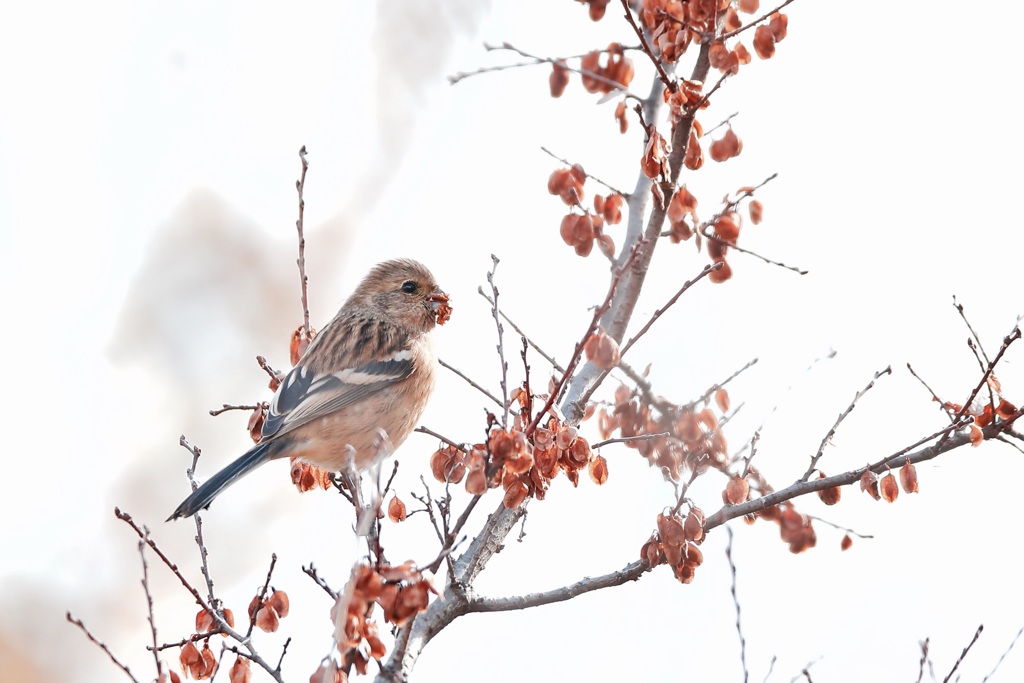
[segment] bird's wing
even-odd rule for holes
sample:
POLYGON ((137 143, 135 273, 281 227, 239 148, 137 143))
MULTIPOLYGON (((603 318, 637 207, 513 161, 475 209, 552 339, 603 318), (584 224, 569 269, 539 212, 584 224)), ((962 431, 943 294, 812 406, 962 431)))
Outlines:
POLYGON ((300 363, 285 378, 274 397, 262 429, 262 436, 264 440, 279 436, 308 423, 366 399, 384 388, 409 377, 414 369, 414 358, 410 350, 406 349, 393 354, 387 359, 370 361, 332 373, 318 373, 300 363))

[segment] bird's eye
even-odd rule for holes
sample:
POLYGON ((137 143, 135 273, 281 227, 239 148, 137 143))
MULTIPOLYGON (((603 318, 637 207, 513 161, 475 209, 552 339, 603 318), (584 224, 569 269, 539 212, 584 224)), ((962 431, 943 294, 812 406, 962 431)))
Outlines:
POLYGON ((402 291, 407 294, 415 294, 418 290, 418 285, 413 280, 408 280, 403 283, 401 287, 402 291))

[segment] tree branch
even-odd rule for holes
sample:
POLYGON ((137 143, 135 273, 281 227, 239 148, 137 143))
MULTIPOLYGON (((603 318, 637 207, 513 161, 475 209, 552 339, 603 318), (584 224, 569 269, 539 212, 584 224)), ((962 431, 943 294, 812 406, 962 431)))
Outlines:
POLYGON ((494 612, 518 610, 567 601, 596 590, 622 585, 628 582, 637 580, 650 569, 645 560, 638 560, 621 569, 601 576, 584 578, 572 584, 542 592, 502 598, 492 598, 476 597, 470 600, 468 612, 494 612))

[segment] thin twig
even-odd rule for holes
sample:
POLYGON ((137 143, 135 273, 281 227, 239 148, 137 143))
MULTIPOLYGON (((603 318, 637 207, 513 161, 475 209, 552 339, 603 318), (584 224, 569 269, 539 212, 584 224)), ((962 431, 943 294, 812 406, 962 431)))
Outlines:
MULTIPOLYGON (((911 453, 909 447, 887 456, 873 464, 828 477, 806 481, 798 481, 787 487, 737 505, 726 506, 707 518, 704 528, 706 532, 732 519, 757 512, 794 498, 828 488, 848 485, 858 481, 866 470, 878 473, 896 464, 900 464, 908 460, 914 464, 930 460, 940 455, 960 447, 970 442, 969 436, 958 432, 955 436, 911 453)), ((934 438, 946 436, 956 432, 962 427, 957 423, 948 426, 937 432, 916 442, 919 445, 934 438)), ((1018 415, 999 423, 994 423, 982 429, 987 438, 991 438, 1007 427, 1006 422, 1017 419, 1018 415)), ((1024 414, 1023 408, 1019 413, 1024 414)))
POLYGON ((636 98, 625 85, 594 72, 584 69, 570 66, 567 62, 572 57, 552 58, 539 57, 526 52, 506 42, 499 45, 484 44, 484 48, 488 51, 497 51, 504 50, 511 51, 531 61, 480 68, 470 72, 460 72, 448 77, 449 84, 454 85, 469 77, 477 75, 510 69, 547 64, 557 65, 565 70, 576 73, 606 85, 626 96, 636 98))
MULTIPOLYGON (((257 602, 261 604, 266 597, 273 571, 277 561, 277 554, 272 552, 272 556, 265 582, 256 595, 257 602)), ((250 637, 254 629, 257 615, 259 610, 255 609, 249 615, 249 626, 246 633, 246 639, 250 637)))
POLYGON ((931 395, 934 401, 938 403, 941 409, 946 413, 948 418, 953 422, 957 421, 955 411, 950 408, 935 392, 922 377, 920 377, 908 362, 907 364, 907 368, 911 375, 920 382, 931 395))
MULTIPOLYGON (((526 339, 530 346, 549 362, 556 371, 560 372, 564 372, 564 368, 551 355, 547 353, 540 347, 512 320, 505 314, 504 310, 500 310, 499 313, 502 319, 506 321, 520 336, 526 339)), ((480 286, 477 293, 480 295, 493 306, 493 301, 484 291, 480 286)))
POLYGON ((948 683, 971 648, 978 639, 982 632, 984 627, 982 623, 977 629, 969 644, 965 647, 953 666, 949 673, 943 680, 943 683, 948 683))
POLYGON ((783 268, 794 272, 801 275, 806 275, 810 271, 795 266, 791 266, 779 261, 774 260, 752 250, 739 246, 735 243, 721 238, 717 236, 712 232, 710 227, 705 227, 701 232, 702 236, 711 241, 717 242, 727 246, 740 252, 756 258, 768 264, 783 268))
POLYGON ((391 486, 397 474, 399 467, 399 460, 396 458, 393 463, 392 471, 381 493, 381 497, 386 497, 387 493, 391 490, 391 486))
POLYGON ((720 269, 722 265, 718 263, 706 265, 698 275, 691 280, 686 281, 661 308, 655 310, 649 319, 643 326, 620 350, 620 356, 624 356, 629 350, 643 335, 647 333, 654 323, 672 307, 682 295, 698 282, 711 273, 720 269))
MULTIPOLYGON (((203 538, 202 519, 201 514, 196 513, 193 518, 196 529, 195 541, 199 550, 201 559, 201 571, 207 586, 209 604, 216 610, 220 609, 219 601, 215 598, 214 583, 209 569, 208 558, 208 551, 203 538)), ((194 477, 201 452, 200 448, 189 443, 183 434, 179 440, 179 444, 193 455, 192 465, 187 469, 186 473, 193 491, 197 489, 198 485, 194 477)))
POLYGON ((973 339, 981 353, 986 364, 990 361, 984 349, 980 338, 968 319, 965 314, 963 305, 958 302, 955 295, 953 297, 953 303, 954 307, 958 312, 968 329, 973 339))
POLYGON ((464 453, 468 453, 468 450, 464 444, 459 444, 444 436, 424 426, 420 426, 414 429, 415 432, 423 433, 434 437, 448 445, 464 453))
POLYGON ((613 443, 625 443, 659 438, 671 435, 671 432, 666 431, 657 433, 643 434, 627 437, 610 438, 591 445, 591 449, 597 449, 613 443))
POLYGON ((65 616, 67 621, 80 629, 90 641, 99 647, 117 667, 121 669, 133 682, 139 683, 138 679, 132 674, 127 666, 118 660, 106 645, 95 637, 88 629, 80 619, 74 618, 70 611, 67 611, 65 616))
POLYGON ((302 565, 301 570, 308 576, 334 600, 336 601, 338 597, 338 593, 332 589, 330 587, 324 579, 320 577, 314 565, 311 562, 308 567, 302 565))
POLYGON ((570 600, 586 593, 601 589, 622 585, 630 581, 636 581, 646 572, 650 570, 646 560, 638 560, 617 571, 595 577, 588 577, 569 585, 547 591, 503 598, 494 598, 474 597, 469 600, 468 612, 493 612, 518 610, 570 600))
POLYGON ((241 410, 250 411, 254 411, 263 407, 264 404, 247 405, 238 405, 222 404, 222 407, 218 409, 210 409, 208 413, 212 416, 217 416, 229 411, 241 410))
POLYGON ((473 387, 485 395, 500 407, 502 406, 501 400, 456 368, 439 358, 438 361, 441 366, 449 370, 457 375, 473 387))
POLYGON ((709 101, 711 96, 722 87, 727 80, 734 72, 728 71, 721 75, 714 85, 705 93, 702 96, 698 101, 687 107, 687 112, 694 114, 706 105, 709 101))
POLYGON ((165 643, 156 646, 146 645, 147 650, 151 650, 162 651, 168 649, 182 647, 190 642, 197 642, 205 640, 215 635, 220 635, 222 632, 215 624, 211 630, 203 632, 195 633, 188 637, 178 641, 165 643))
POLYGON ((929 652, 930 638, 926 638, 924 641, 920 642, 921 656, 919 663, 919 676, 916 683, 920 683, 922 682, 925 669, 925 665, 929 662, 929 652))
POLYGON ((794 677, 791 681, 791 683, 795 683, 798 679, 802 677, 806 679, 808 683, 813 683, 809 669, 819 660, 813 660, 806 665, 801 671, 799 676, 794 677))
POLYGON ((268 375, 273 380, 280 381, 284 374, 273 369, 262 355, 257 355, 256 358, 258 364, 268 375))
POLYGON ((282 651, 275 668, 276 671, 280 671, 283 663, 283 660, 287 652, 288 647, 292 641, 292 637, 288 637, 284 643, 282 647, 282 651))
POLYGON ((993 676, 1006 657, 1014 648, 1017 642, 1024 633, 1024 626, 1017 633, 1006 650, 1002 654, 990 672, 982 680, 983 683, 993 676))
MULTIPOLYGON (((973 390, 956 415, 958 421, 965 416, 975 398, 982 388, 987 385, 988 380, 996 366, 1011 344, 1015 341, 1021 338, 1021 331, 1019 327, 1015 327, 1011 334, 1005 337, 999 351, 989 364, 977 386, 973 390)), ((949 434, 940 441, 940 444, 949 438, 949 434)))
POLYGON ((698 459, 697 463, 693 466, 689 480, 683 482, 677 493, 677 499, 675 504, 671 511, 672 514, 676 514, 687 500, 686 495, 690 486, 691 486, 702 472, 702 465, 707 459, 707 455, 700 455, 698 459))
POLYGON ((502 391, 502 400, 501 404, 503 410, 502 427, 507 428, 510 405, 507 381, 508 365, 504 355, 503 340, 503 326, 500 319, 498 305, 499 291, 494 281, 494 277, 499 261, 497 255, 491 254, 492 267, 487 274, 487 280, 490 286, 492 295, 492 315, 495 321, 498 341, 496 348, 499 358, 501 370, 500 386, 502 391))
MULTIPOLYGON (((620 190, 601 179, 589 173, 585 173, 586 177, 596 182, 611 191, 612 193, 620 195, 628 199, 630 195, 627 193, 620 190)), ((553 158, 567 166, 571 167, 575 165, 566 159, 557 155, 544 146, 541 146, 541 150, 553 158)))
POLYGON ((310 331, 308 301, 307 290, 308 278, 305 272, 305 262, 304 253, 305 243, 303 222, 304 218, 304 200, 303 193, 308 164, 306 157, 306 149, 304 145, 299 149, 299 155, 301 162, 301 171, 300 178, 296 182, 296 187, 298 198, 298 217, 296 221, 296 226, 298 238, 298 257, 296 262, 299 270, 301 289, 301 300, 303 312, 303 334, 306 341, 311 339, 310 331))
POLYGON ((283 683, 280 673, 259 656, 250 638, 234 630, 226 621, 220 612, 216 611, 201 595, 184 576, 175 564, 166 556, 153 539, 149 537, 148 530, 140 527, 128 513, 122 512, 119 508, 115 508, 114 513, 116 517, 130 526, 134 531, 159 558, 178 579, 181 584, 193 597, 198 605, 210 614, 220 633, 226 634, 249 651, 249 658, 261 667, 279 683, 283 683))
POLYGON ((844 532, 858 537, 862 539, 873 539, 874 535, 860 533, 854 530, 837 524, 829 520, 810 514, 805 514, 806 517, 822 523, 844 532))
POLYGON ((715 131, 723 126, 729 125, 732 119, 739 115, 739 112, 734 112, 713 127, 709 129, 704 131, 701 137, 707 137, 711 135, 715 131))
POLYGON ((750 451, 750 455, 744 458, 744 468, 739 476, 743 479, 745 479, 751 470, 751 463, 756 454, 757 445, 761 437, 760 432, 761 431, 755 430, 753 434, 749 445, 750 451))
MULTIPOLYGON (((630 349, 653 325, 664 313, 668 311, 685 292, 695 284, 712 272, 719 270, 722 266, 716 263, 705 266, 699 274, 692 280, 686 281, 678 291, 667 301, 665 305, 655 311, 651 317, 639 331, 620 348, 620 360, 630 349)), ((577 402, 580 406, 585 406, 595 392, 614 368, 604 370, 582 395, 577 402)))
POLYGON ((963 417, 960 422, 954 423, 947 427, 942 428, 926 436, 919 439, 908 446, 872 464, 867 468, 877 473, 889 465, 914 449, 933 439, 954 433, 964 428, 973 422, 973 418, 967 417, 963 417))
MULTIPOLYGON (((528 437, 532 435, 540 422, 558 399, 566 386, 582 356, 585 344, 596 331, 600 324, 600 320, 611 305, 619 282, 631 266, 634 260, 639 253, 644 240, 639 240, 634 246, 629 256, 621 266, 613 272, 610 284, 604 301, 596 308, 590 324, 581 341, 577 343, 567 368, 556 383, 541 411, 537 413, 525 432, 528 437)), ((587 395, 593 392, 600 383, 600 379, 591 385, 587 395)), ((581 405, 585 405, 587 399, 583 396, 581 405)))
POLYGON ((457 536, 467 522, 470 515, 477 504, 482 497, 482 493, 477 495, 474 495, 456 522, 452 527, 449 533, 449 536, 457 536))
POLYGON ((736 621, 735 623, 740 643, 740 652, 744 683, 749 682, 749 674, 746 657, 746 642, 743 633, 741 623, 741 607, 736 589, 737 579, 737 571, 732 555, 732 547, 734 535, 731 527, 727 527, 727 543, 725 551, 731 574, 731 593, 736 612, 736 621))
POLYGON ((1014 442, 1009 440, 1005 435, 1001 435, 994 438, 999 441, 1002 442, 1024 454, 1024 450, 1021 446, 1014 442))
POLYGON ((523 366, 524 378, 521 387, 522 395, 524 398, 521 402, 522 407, 520 411, 523 419, 527 422, 532 421, 533 394, 530 383, 531 375, 531 366, 528 359, 529 344, 526 336, 521 336, 521 347, 520 355, 523 366))
POLYGON ((420 479, 426 494, 424 496, 411 492, 412 497, 422 503, 437 537, 442 546, 446 543, 445 533, 441 527, 434 512, 432 495, 424 477, 421 474, 420 479))
POLYGON ((661 58, 655 55, 652 47, 648 42, 644 32, 637 24, 633 17, 632 11, 629 5, 629 0, 621 0, 626 19, 640 40, 642 47, 642 51, 649 57, 656 69, 659 77, 666 88, 671 92, 675 92, 679 85, 669 75, 665 70, 661 58))
POLYGON ((142 565, 142 584, 147 603, 147 615, 152 637, 152 650, 156 667, 157 679, 161 679, 163 672, 163 665, 159 657, 159 653, 156 649, 157 645, 157 632, 153 609, 153 601, 148 582, 148 565, 145 555, 145 546, 141 539, 138 543, 138 549, 142 565))
MULTIPOLYGON (((990 362, 989 358, 978 335, 969 321, 966 316, 963 305, 958 303, 954 294, 953 299, 953 304, 970 332, 971 336, 968 340, 968 346, 974 355, 979 365, 979 368, 984 372, 986 364, 990 362)), ((995 412, 995 395, 991 383, 987 383, 987 389, 989 397, 989 404, 993 413, 995 412)))
POLYGON ((785 0, 785 1, 773 9, 767 12, 760 17, 732 31, 725 33, 720 36, 720 40, 724 41, 725 40, 733 37, 759 24, 768 19, 775 13, 779 11, 794 1, 795 0, 785 0))
POLYGON ((874 386, 875 382, 884 375, 892 375, 891 365, 882 370, 876 372, 872 380, 861 390, 856 394, 850 404, 839 416, 836 421, 823 439, 817 452, 811 459, 808 469, 804 474, 800 481, 807 481, 816 469, 819 461, 823 455, 826 447, 834 436, 839 426, 850 414, 856 406, 857 402, 874 386))
POLYGON ((749 361, 743 366, 735 371, 724 380, 709 387, 700 398, 682 406, 684 408, 693 408, 701 404, 706 404, 710 399, 718 390, 723 388, 738 377, 744 372, 758 363, 759 359, 755 357, 749 361))

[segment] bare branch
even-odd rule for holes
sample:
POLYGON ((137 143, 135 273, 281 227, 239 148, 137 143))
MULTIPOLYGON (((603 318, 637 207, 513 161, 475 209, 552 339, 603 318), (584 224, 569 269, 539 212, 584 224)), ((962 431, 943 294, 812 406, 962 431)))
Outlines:
POLYGON ((503 405, 501 400, 496 397, 480 385, 456 368, 439 358, 438 361, 440 365, 454 373, 494 402, 500 407, 503 405))
POLYGON ((664 431, 656 433, 644 434, 627 437, 610 438, 591 445, 591 449, 597 449, 613 443, 626 443, 659 438, 671 435, 671 432, 664 431))
POLYGON ((296 221, 296 226, 298 238, 298 257, 296 262, 299 270, 301 291, 301 301, 303 312, 303 334, 306 341, 311 340, 307 291, 308 287, 308 278, 305 272, 305 264, 304 251, 305 247, 304 228, 304 199, 303 195, 305 178, 308 169, 307 154, 304 144, 299 151, 299 155, 301 162, 301 171, 300 178, 296 182, 296 187, 298 198, 298 217, 296 221))
POLYGON ((415 432, 423 433, 434 437, 448 445, 462 452, 468 452, 466 446, 463 444, 459 444, 444 436, 424 426, 420 426, 414 429, 415 432))
POLYGON ((968 329, 975 344, 980 351, 985 362, 986 363, 990 362, 988 357, 984 350, 981 340, 966 316, 963 305, 957 301, 955 294, 953 297, 953 305, 959 314, 968 329))
POLYGON ((957 419, 954 411, 948 407, 946 403, 935 393, 925 380, 918 375, 909 363, 907 363, 907 368, 911 375, 920 382, 931 395, 934 401, 938 403, 940 407, 947 415, 952 422, 956 422, 957 419))
POLYGON ((664 68, 662 61, 654 52, 646 37, 645 33, 637 24, 633 17, 632 9, 630 8, 628 0, 620 0, 625 13, 625 18, 641 41, 642 50, 651 60, 656 70, 661 81, 670 92, 675 92, 678 86, 674 79, 671 78, 664 68))
POLYGON ((210 409, 208 413, 212 416, 218 416, 226 412, 238 410, 239 411, 255 411, 267 404, 261 403, 260 404, 246 405, 240 405, 222 404, 222 407, 218 409, 210 409))
MULTIPOLYGON (((276 553, 272 553, 270 565, 266 577, 265 582, 256 595, 257 600, 261 603, 266 598, 272 574, 274 570, 277 561, 277 557, 276 553)), ((258 610, 253 610, 249 615, 249 626, 246 633, 246 638, 250 637, 254 629, 258 610)))
MULTIPOLYGON (((603 186, 615 194, 618 194, 628 199, 629 194, 620 190, 590 173, 585 173, 586 177, 594 181, 603 186)), ((566 159, 555 154, 547 148, 541 145, 541 150, 553 158, 567 166, 571 167, 575 165, 566 159)))
POLYGON ((469 601, 467 612, 492 612, 518 610, 566 601, 596 590, 622 585, 630 581, 637 581, 649 568, 645 560, 638 560, 617 571, 595 577, 588 577, 569 585, 543 592, 503 598, 490 598, 476 597, 469 601))
POLYGON ((496 349, 500 360, 501 375, 500 386, 502 390, 502 399, 501 404, 503 412, 502 427, 507 428, 510 404, 508 396, 507 375, 508 365, 504 355, 503 340, 503 327, 499 315, 498 302, 499 292, 494 281, 494 276, 500 260, 492 253, 492 268, 487 274, 487 280, 491 288, 492 296, 492 315, 495 321, 498 340, 496 349))
POLYGON ((862 539, 874 539, 873 535, 861 533, 849 528, 844 527, 824 518, 818 516, 807 514, 806 517, 822 523, 844 532, 858 537, 862 539))
POLYGON ((709 387, 700 398, 685 405, 684 407, 692 408, 702 403, 707 403, 715 392, 724 387, 744 372, 759 362, 759 358, 753 358, 740 368, 735 371, 724 380, 709 387))
POLYGON ((95 637, 88 629, 81 620, 75 618, 69 610, 65 616, 67 621, 80 629, 90 641, 99 647, 118 668, 119 668, 135 683, 140 683, 131 672, 128 667, 117 659, 106 645, 95 637))
MULTIPOLYGON (((986 364, 990 362, 988 355, 985 351, 981 341, 965 314, 963 305, 958 303, 954 294, 953 303, 972 336, 968 340, 968 346, 975 356, 981 370, 984 371, 986 364)), ((995 408, 995 396, 990 382, 987 386, 989 398, 989 402, 994 414, 995 408)))
POLYGON ((268 375, 273 380, 279 381, 284 377, 284 373, 279 372, 272 368, 264 357, 257 354, 256 359, 258 364, 268 375))
POLYGON ((740 252, 756 258, 768 264, 792 271, 801 275, 806 275, 810 271, 795 266, 791 266, 779 261, 774 260, 752 250, 739 246, 734 242, 724 240, 710 232, 710 228, 706 228, 701 234, 708 240, 717 242, 725 245, 740 252))
MULTIPOLYGON (((522 337, 527 340, 530 346, 549 362, 556 371, 560 372, 564 372, 564 368, 550 355, 541 348, 513 321, 507 316, 503 310, 499 310, 500 317, 510 324, 513 329, 522 337)), ((493 300, 485 293, 481 287, 477 291, 484 299, 493 305, 493 300)))
MULTIPOLYGON (((926 461, 970 443, 970 437, 966 434, 956 432, 963 424, 957 423, 948 426, 917 443, 937 438, 941 439, 936 444, 911 452, 907 449, 903 449, 880 460, 874 464, 829 477, 807 481, 798 481, 788 487, 738 505, 726 506, 707 518, 704 531, 708 531, 732 519, 757 512, 794 498, 828 488, 849 485, 859 480, 864 471, 869 469, 877 474, 895 465, 909 460, 913 464, 926 461)), ((985 438, 993 438, 1006 428, 1024 412, 1023 408, 1006 421, 990 424, 982 430, 985 438)))
POLYGON ((782 3, 751 22, 732 31, 723 34, 720 38, 722 41, 733 37, 763 22, 771 17, 775 13, 779 11, 794 1, 795 0, 786 0, 782 3))
MULTIPOLYGON (((635 244, 630 256, 622 266, 614 271, 608 291, 603 302, 596 308, 590 324, 581 341, 576 344, 573 355, 566 370, 556 383, 542 409, 538 413, 525 431, 527 435, 531 435, 566 387, 577 365, 582 357, 584 348, 588 340, 596 331, 600 324, 600 320, 609 309, 615 296, 620 279, 624 276, 634 259, 640 252, 642 242, 635 244)), ((591 385, 591 392, 598 385, 599 381, 591 385)), ((578 415, 582 416, 584 411, 580 410, 578 415)))
POLYGON ((604 84, 627 96, 635 97, 626 86, 612 79, 585 69, 570 66, 566 60, 572 57, 552 58, 539 57, 526 52, 506 42, 499 45, 484 44, 484 48, 488 51, 496 51, 505 50, 514 52, 530 61, 511 64, 482 67, 470 72, 460 72, 448 77, 449 84, 454 85, 469 77, 493 72, 544 64, 558 65, 568 71, 576 73, 604 84))
POLYGON ((856 406, 857 402, 874 386, 876 380, 883 376, 892 374, 891 365, 884 369, 875 373, 874 378, 860 391, 855 396, 847 408, 841 413, 832 427, 822 440, 821 444, 816 454, 812 456, 810 464, 807 470, 801 479, 803 481, 807 481, 816 469, 818 462, 824 454, 825 447, 830 443, 836 432, 839 426, 850 414, 856 406))
POLYGON ((714 126, 704 131, 701 137, 708 137, 717 130, 723 126, 729 125, 732 119, 739 115, 739 112, 734 112, 714 126))
POLYGON ((921 656, 919 664, 919 676, 916 683, 922 683, 926 663, 930 663, 929 658, 929 651, 930 639, 927 638, 920 643, 921 652, 921 656))
POLYGON ((178 579, 183 586, 193 597, 198 605, 210 614, 220 633, 226 634, 248 650, 250 659, 261 667, 279 683, 284 683, 279 671, 275 670, 272 666, 260 657, 252 643, 250 638, 234 630, 225 620, 221 613, 214 609, 200 594, 183 575, 175 564, 166 556, 153 539, 149 537, 148 530, 139 526, 129 514, 122 512, 119 508, 115 508, 114 513, 117 518, 123 521, 131 527, 143 542, 153 550, 164 564, 178 579))
MULTIPOLYGON (((761 437, 760 432, 761 431, 755 430, 751 438, 749 445, 750 451, 750 455, 744 458, 744 467, 740 475, 741 478, 745 479, 751 470, 751 463, 756 454, 757 445, 761 437)), ((743 449, 739 451, 742 453, 743 449)))
POLYGON ((971 648, 977 641, 983 630, 984 627, 982 623, 977 629, 970 643, 965 647, 947 676, 943 679, 943 683, 948 683, 971 648))
POLYGON ((993 676, 1006 657, 1014 648, 1024 631, 1024 626, 1017 633, 1006 650, 1003 653, 990 672, 982 680, 983 683, 993 676))
MULTIPOLYGON (((701 272, 692 280, 685 281, 682 286, 668 301, 664 306, 656 310, 647 322, 620 350, 620 358, 624 356, 629 350, 653 325, 687 290, 710 273, 720 269, 722 264, 711 264, 704 267, 701 272)), ((602 371, 577 401, 578 406, 585 407, 593 394, 601 385, 612 369, 602 371)))
POLYGON ((1005 337, 999 351, 989 364, 977 386, 975 388, 956 415, 956 420, 959 420, 965 416, 975 398, 982 388, 987 385, 988 380, 996 366, 1012 343, 1021 338, 1021 331, 1019 327, 1015 327, 1011 334, 1005 337))
POLYGON ((676 303, 680 297, 694 285, 712 272, 719 270, 722 267, 720 263, 706 265, 698 275, 692 280, 685 281, 678 291, 660 308, 655 310, 651 317, 644 325, 620 350, 620 355, 625 355, 632 346, 652 327, 654 323, 676 303))
MULTIPOLYGON (((202 515, 198 513, 193 516, 196 532, 195 541, 199 550, 201 559, 201 571, 204 577, 207 587, 208 600, 215 610, 220 610, 219 601, 215 599, 214 583, 209 570, 208 559, 208 552, 203 538, 202 521, 202 515)), ((192 463, 186 472, 192 491, 196 490, 198 486, 194 476, 201 450, 187 441, 183 434, 179 440, 179 445, 189 451, 193 457, 192 463)))
POLYGON ((727 526, 728 538, 725 553, 730 568, 731 578, 731 594, 734 604, 736 612, 736 621, 735 623, 740 643, 740 656, 743 673, 743 679, 744 683, 749 682, 749 674, 746 657, 746 642, 743 633, 741 623, 741 606, 738 597, 736 587, 737 571, 732 555, 733 533, 731 528, 727 526))
POLYGON ((338 594, 332 589, 330 587, 324 579, 320 577, 314 565, 311 562, 308 567, 302 565, 301 570, 308 576, 329 595, 332 599, 337 600, 338 594))
POLYGON ((150 591, 148 579, 148 564, 145 557, 145 546, 141 539, 138 543, 138 549, 142 565, 142 578, 141 582, 143 587, 147 603, 147 616, 150 627, 152 640, 152 649, 156 670, 158 681, 163 676, 163 665, 160 659, 157 649, 157 632, 153 609, 153 599, 150 591))

